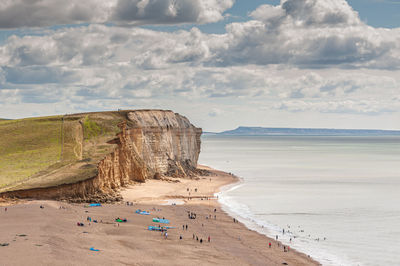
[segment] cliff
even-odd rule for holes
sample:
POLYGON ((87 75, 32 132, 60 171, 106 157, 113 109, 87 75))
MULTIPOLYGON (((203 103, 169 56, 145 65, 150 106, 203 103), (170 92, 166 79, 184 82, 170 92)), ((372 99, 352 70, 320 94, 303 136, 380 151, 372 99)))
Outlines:
MULTIPOLYGON (((109 147, 114 147, 112 151, 99 159, 92 175, 82 179, 78 179, 74 182, 61 182, 57 180, 57 185, 43 186, 38 182, 42 177, 36 177, 27 188, 26 184, 19 189, 14 189, 4 192, 0 196, 5 197, 51 199, 67 199, 73 201, 96 201, 119 200, 118 189, 133 182, 143 182, 147 179, 160 178, 164 176, 177 177, 190 177, 195 173, 200 150, 200 138, 202 130, 192 125, 187 118, 171 111, 155 110, 120 111, 116 116, 120 117, 118 125, 120 131, 115 138, 106 139, 109 147)), ((80 138, 75 137, 71 139, 79 139, 79 143, 74 149, 76 158, 82 159, 83 150, 96 149, 105 145, 94 142, 90 145, 80 138), (77 154, 76 148, 82 146, 77 154)), ((90 157, 67 166, 76 169, 92 168, 83 162, 92 160, 90 157)), ((71 127, 79 136, 88 134, 76 129, 76 125, 71 127)), ((55 173, 64 171, 61 169, 49 174, 54 179, 55 173)), ((85 123, 81 119, 79 123, 83 127, 85 123)), ((91 121, 96 121, 93 115, 91 121)), ((73 180, 69 175, 68 180, 73 180)))

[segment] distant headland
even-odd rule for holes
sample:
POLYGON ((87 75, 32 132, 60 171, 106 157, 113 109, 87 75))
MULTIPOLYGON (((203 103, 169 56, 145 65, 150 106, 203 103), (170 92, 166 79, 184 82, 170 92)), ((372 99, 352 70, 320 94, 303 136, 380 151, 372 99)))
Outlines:
POLYGON ((400 136, 400 131, 390 130, 349 129, 339 129, 317 128, 279 128, 257 127, 245 127, 241 126, 233 130, 230 130, 217 133, 211 132, 204 132, 204 135, 223 135, 246 136, 258 136, 281 135, 308 136, 383 136, 400 136))

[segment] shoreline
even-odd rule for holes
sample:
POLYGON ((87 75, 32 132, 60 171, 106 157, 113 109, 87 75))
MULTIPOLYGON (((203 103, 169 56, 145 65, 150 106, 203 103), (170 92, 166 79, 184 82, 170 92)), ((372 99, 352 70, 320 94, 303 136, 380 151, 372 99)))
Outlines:
POLYGON ((109 204, 96 208, 84 208, 82 204, 71 204, 55 201, 25 201, 15 205, 10 205, 6 213, 3 206, 0 211, 0 244, 8 242, 9 246, 0 246, 0 255, 7 265, 24 265, 28 261, 33 265, 106 265, 179 265, 321 265, 306 255, 296 251, 284 252, 281 244, 260 233, 249 229, 242 223, 234 223, 232 217, 222 209, 221 203, 214 197, 215 193, 221 192, 226 185, 237 185, 239 178, 227 173, 202 166, 213 173, 209 176, 199 176, 194 179, 171 179, 171 181, 149 180, 145 183, 132 186, 120 190, 125 202, 118 204, 109 204), (157 225, 151 221, 155 217, 165 217, 171 221, 170 226, 177 227, 168 231, 168 237, 162 236, 160 232, 152 232, 147 230, 148 225, 157 225), (139 215, 134 213, 136 209, 149 210, 151 215, 139 215), (114 223, 116 217, 127 218, 127 223, 114 223), (101 222, 91 224, 85 219, 89 216, 101 222), (196 219, 188 219, 188 212, 196 213, 196 219), (77 227, 76 222, 83 222, 85 227, 77 227), (90 246, 100 250, 99 252, 90 251, 90 246), (273 247, 267 246, 270 241, 273 247), (126 202, 134 203, 128 206, 126 202), (42 210, 39 205, 45 206, 42 210), (181 228, 187 225, 188 229, 181 228))

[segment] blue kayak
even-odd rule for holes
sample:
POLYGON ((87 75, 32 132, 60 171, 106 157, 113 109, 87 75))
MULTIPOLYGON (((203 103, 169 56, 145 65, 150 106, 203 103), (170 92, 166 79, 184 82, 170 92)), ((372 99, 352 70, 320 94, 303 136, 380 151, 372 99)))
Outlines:
POLYGON ((139 209, 134 212, 141 215, 149 215, 151 214, 147 211, 143 211, 139 209))
POLYGON ((101 207, 102 206, 101 203, 93 203, 91 204, 83 206, 85 207, 101 207))
POLYGON ((165 231, 167 230, 163 227, 149 226, 148 229, 150 231, 165 231))
POLYGON ((153 218, 153 222, 160 223, 168 224, 171 222, 167 219, 153 218))

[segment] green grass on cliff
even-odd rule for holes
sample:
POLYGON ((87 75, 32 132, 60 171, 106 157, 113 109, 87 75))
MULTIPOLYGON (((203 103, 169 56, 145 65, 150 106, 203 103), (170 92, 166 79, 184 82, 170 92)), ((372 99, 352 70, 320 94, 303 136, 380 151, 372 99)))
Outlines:
POLYGON ((34 174, 47 168, 51 165, 55 163, 60 159, 61 145, 60 139, 61 133, 61 117, 47 117, 45 118, 36 118, 16 120, 6 120, 0 121, 0 187, 12 183, 20 181, 34 174))
POLYGON ((94 113, 47 117, 12 120, 0 120, 0 191, 31 188, 36 187, 45 187, 74 182, 96 176, 97 164, 104 156, 112 151, 114 147, 105 143, 114 137, 119 130, 117 124, 125 119, 125 112, 105 112, 103 113, 94 113))
POLYGON ((85 136, 87 139, 91 139, 101 134, 102 128, 94 121, 89 118, 89 115, 86 115, 84 120, 83 121, 84 130, 85 136))

